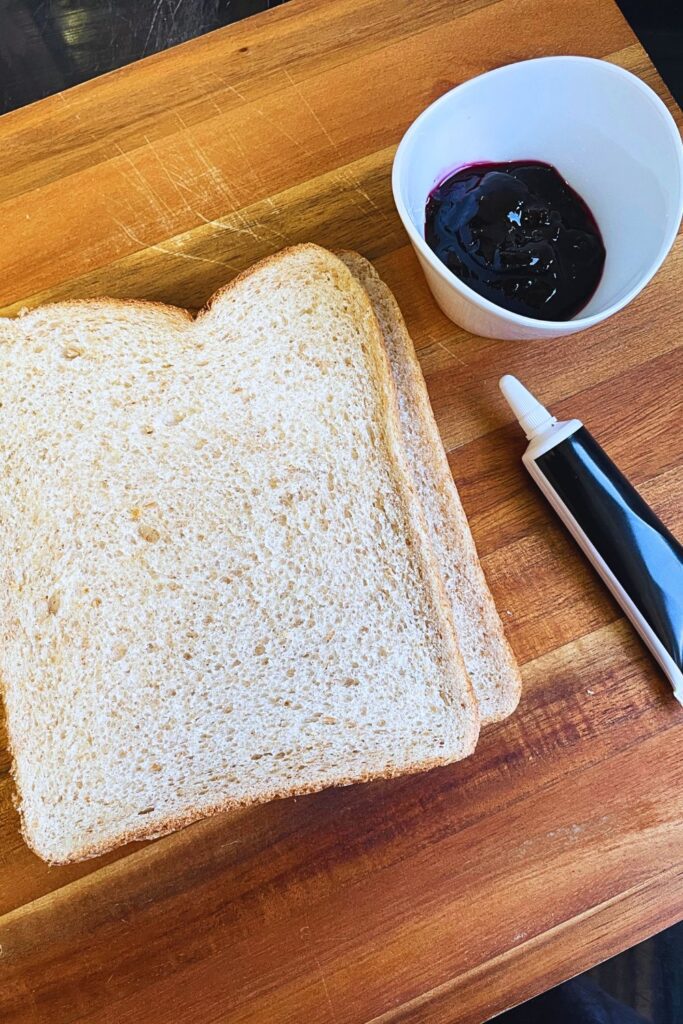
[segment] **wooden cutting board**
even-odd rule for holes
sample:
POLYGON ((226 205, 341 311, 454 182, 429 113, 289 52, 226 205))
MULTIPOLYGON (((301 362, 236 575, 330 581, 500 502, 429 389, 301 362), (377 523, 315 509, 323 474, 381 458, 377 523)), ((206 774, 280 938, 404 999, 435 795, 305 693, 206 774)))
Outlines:
POLYGON ((438 422, 492 590, 523 671, 525 690, 514 718, 484 732, 475 755, 463 763, 418 777, 327 792, 214 819, 148 845, 139 844, 83 865, 48 869, 20 839, 4 732, 0 737, 0 1013, 3 1022, 338 1024, 441 1024, 479 1022, 661 929, 683 915, 683 712, 628 625, 521 470, 523 440, 495 388, 501 372, 515 372, 564 418, 582 417, 671 528, 683 533, 681 294, 683 248, 678 243, 651 285, 625 312, 585 335, 540 344, 504 343, 470 337, 438 313, 392 206, 389 169, 400 134, 423 107, 458 82, 502 63, 555 52, 605 56, 647 80, 681 117, 612 0, 292 0, 288 5, 1 118, 0 129, 0 303, 8 313, 50 299, 101 294, 145 297, 196 307, 240 269, 284 245, 305 239, 357 249, 372 258, 399 300, 416 343, 438 422))

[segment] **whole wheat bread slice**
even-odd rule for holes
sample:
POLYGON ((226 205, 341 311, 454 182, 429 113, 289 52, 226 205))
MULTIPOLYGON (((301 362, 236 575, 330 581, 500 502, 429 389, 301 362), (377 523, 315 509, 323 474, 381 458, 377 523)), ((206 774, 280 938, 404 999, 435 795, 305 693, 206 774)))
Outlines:
POLYGON ((427 521, 434 550, 451 604, 459 643, 479 704, 482 725, 504 719, 516 708, 521 692, 521 678, 478 559, 474 541, 448 463, 434 418, 423 377, 410 336, 394 296, 368 261, 355 252, 340 252, 340 257, 366 289, 383 332, 391 370, 398 392, 399 418, 407 460, 427 521))
POLYGON ((454 761, 472 752, 478 733, 478 709, 455 637, 451 612, 404 455, 394 387, 381 333, 365 290, 335 256, 312 245, 289 249, 259 264, 221 291, 195 321, 184 311, 152 304, 99 301, 58 303, 0 323, 0 557, 5 573, 0 599, 0 664, 24 835, 34 851, 51 862, 64 862, 94 855, 131 839, 155 836, 224 808, 454 761))

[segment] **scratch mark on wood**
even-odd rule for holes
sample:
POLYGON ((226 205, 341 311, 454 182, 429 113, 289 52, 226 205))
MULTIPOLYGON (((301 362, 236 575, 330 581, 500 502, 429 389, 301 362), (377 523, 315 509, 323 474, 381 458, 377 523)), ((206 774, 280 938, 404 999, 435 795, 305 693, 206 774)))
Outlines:
POLYGON ((240 92, 238 88, 224 78, 214 70, 209 70, 208 74, 219 83, 218 93, 224 92, 226 91, 231 92, 243 103, 248 103, 250 102, 244 94, 240 92))
MULTIPOLYGON (((236 150, 242 158, 249 171, 257 184, 263 192, 267 192, 267 185, 258 167, 250 158, 248 153, 242 144, 236 132, 228 127, 227 132, 236 150)), ((288 244, 288 238, 277 228, 270 224, 262 224, 261 226, 265 228, 278 239, 288 244)), ((265 200, 276 213, 278 213, 270 197, 266 196, 265 200)))
POLYGON ((195 212, 192 208, 183 194, 181 187, 177 180, 172 175, 166 164, 159 155, 152 141, 150 141, 147 135, 144 135, 145 140, 149 146, 152 153, 159 165, 163 173, 178 195, 180 200, 186 209, 191 213, 195 212))
POLYGON ((289 133, 283 128, 281 124, 266 116, 262 110, 256 108, 256 114, 261 117, 270 129, 274 129, 285 138, 289 140, 294 146, 308 156, 313 152, 304 146, 299 139, 289 133))
POLYGON ((467 365, 464 360, 451 350, 444 342, 435 340, 431 335, 427 335, 428 339, 439 348, 440 348, 448 354, 449 358, 453 359, 465 368, 467 365))
POLYGON ((239 210, 233 208, 237 206, 234 195, 226 185, 219 171, 208 159, 196 139, 188 128, 188 138, 192 152, 199 161, 214 187, 222 194, 226 194, 235 215, 241 219, 245 226, 243 229, 229 226, 206 216, 187 199, 187 195, 199 199, 199 193, 187 181, 178 179, 172 176, 154 148, 152 147, 155 156, 162 166, 163 172, 178 194, 186 210, 205 224, 227 231, 240 234, 245 234, 257 241, 263 241, 248 224, 239 210))
POLYGON ((228 83, 223 82, 223 88, 231 92, 236 95, 241 102, 248 102, 246 97, 233 85, 228 83))
POLYGON ((273 129, 285 138, 287 138, 294 146, 308 157, 311 156, 312 151, 302 144, 300 139, 286 131, 281 124, 268 118, 262 111, 257 110, 256 112, 259 116, 271 130, 273 129))
POLYGON ((112 216, 113 221, 124 233, 128 238, 142 249, 155 251, 168 256, 215 265, 226 268, 232 271, 237 271, 242 269, 229 262, 219 261, 204 257, 199 256, 180 250, 175 251, 164 247, 157 243, 149 243, 138 237, 130 227, 123 222, 112 216))
POLYGON ((139 182, 143 194, 159 212, 165 225, 174 224, 175 220, 175 212, 155 192, 153 188, 141 172, 132 158, 121 146, 118 142, 114 142, 115 147, 121 156, 133 171, 134 179, 139 182))
POLYGON ((313 947, 311 936, 311 931, 307 916, 304 912, 304 919, 306 923, 300 930, 300 936, 303 941, 309 948, 310 954, 316 966, 323 988, 331 1019, 334 1024, 337 1022, 337 1017, 331 997, 324 971, 321 963, 313 947))
POLYGON ((327 140, 336 153, 339 154, 339 149, 335 141, 317 114, 298 83, 295 81, 287 68, 283 68, 282 70, 293 88, 313 118, 327 140))
MULTIPOLYGON (((193 209, 194 215, 198 217, 202 222, 219 230, 233 234, 247 236, 256 242, 269 244, 270 239, 258 234, 253 226, 239 210, 234 210, 229 216, 238 217, 243 227, 239 227, 220 220, 214 220, 205 216, 200 212, 193 209)), ((285 235, 272 226, 260 223, 259 227, 267 229, 277 244, 288 241, 285 235)))
MULTIPOLYGON (((190 133, 193 149, 209 178, 219 192, 226 196, 231 209, 231 215, 236 218, 242 227, 227 224, 207 218, 195 211, 198 216, 207 223, 226 231, 249 235, 254 241, 269 244, 269 239, 259 235, 241 211, 239 203, 233 190, 225 180, 218 168, 210 162, 201 146, 197 142, 196 138, 190 133)), ((245 159, 254 174, 253 168, 245 155, 245 159)), ((234 133, 230 132, 231 138, 235 138, 234 133)))
POLYGON ((346 178, 347 181, 351 183, 354 188, 368 203, 372 209, 376 212, 391 231, 394 231, 394 226, 385 212, 372 198, 369 194, 362 186, 354 171, 349 167, 342 169, 342 179, 346 178))
POLYGON ((265 190, 266 186, 260 171, 250 158, 247 152, 243 146, 237 134, 230 127, 226 127, 226 131, 235 149, 242 158, 245 164, 248 168, 253 177, 257 180, 258 184, 265 190))
MULTIPOLYGON (((287 244, 289 244, 289 237, 281 231, 270 224, 267 224, 268 229, 277 233, 278 236, 287 244)), ((279 216, 279 211, 273 201, 272 197, 268 196, 263 200, 272 210, 275 216, 279 216)))
MULTIPOLYGON (((263 241, 250 226, 241 228, 223 223, 219 221, 208 218, 196 210, 195 215, 205 224, 226 232, 239 235, 245 235, 256 241, 263 241)), ((243 217, 243 223, 247 224, 246 220, 243 217)))
POLYGON ((320 962, 316 954, 312 952, 313 959, 318 970, 324 991, 325 996, 332 1020, 336 1024, 337 1018, 331 998, 324 971, 320 962))

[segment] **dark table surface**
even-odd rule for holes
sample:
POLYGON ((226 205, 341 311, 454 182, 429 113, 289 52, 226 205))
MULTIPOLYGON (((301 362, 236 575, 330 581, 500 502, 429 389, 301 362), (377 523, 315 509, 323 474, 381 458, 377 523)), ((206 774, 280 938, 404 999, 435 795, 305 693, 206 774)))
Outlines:
MULTIPOLYGON (((171 46, 284 2, 280 0, 0 0, 0 113, 4 113, 171 46)), ((565 986, 518 1009, 510 1017, 510 1024, 534 1024, 538 1021, 606 1022, 651 1021, 655 1024, 683 1024, 683 924, 590 972, 593 977, 565 986), (611 997, 591 990, 596 980, 611 997), (612 996, 624 1003, 621 1009, 610 1001, 612 996)), ((683 105, 683 0, 619 0, 619 5, 678 103, 683 105)))

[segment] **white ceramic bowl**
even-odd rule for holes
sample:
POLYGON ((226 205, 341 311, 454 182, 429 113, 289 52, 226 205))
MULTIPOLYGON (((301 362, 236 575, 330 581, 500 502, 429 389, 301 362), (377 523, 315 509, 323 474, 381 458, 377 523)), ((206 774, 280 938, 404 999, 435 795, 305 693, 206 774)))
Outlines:
POLYGON ((674 241, 683 213, 683 146, 674 120, 656 94, 636 76, 610 63, 590 58, 569 56, 542 58, 505 66, 468 81, 442 96, 421 114, 404 135, 394 159, 392 184, 396 205, 435 298, 447 316, 474 334, 503 339, 550 338, 573 333, 601 322, 631 301, 656 272, 674 241), (430 191, 451 171, 473 162, 528 159, 550 162, 589 205, 598 223, 607 249, 603 279, 587 305, 573 320, 558 322, 533 319, 507 311, 478 295, 448 270, 427 245, 424 236, 425 204, 430 191))

